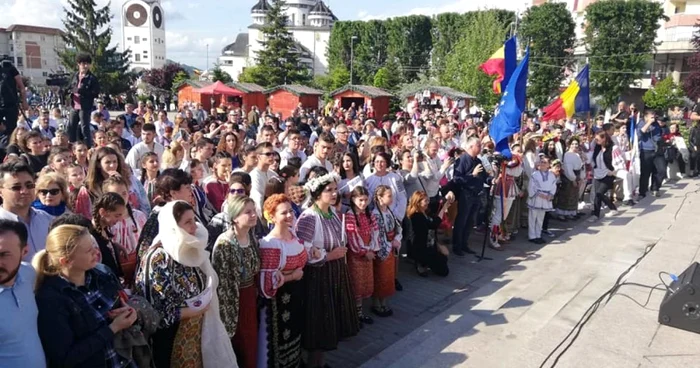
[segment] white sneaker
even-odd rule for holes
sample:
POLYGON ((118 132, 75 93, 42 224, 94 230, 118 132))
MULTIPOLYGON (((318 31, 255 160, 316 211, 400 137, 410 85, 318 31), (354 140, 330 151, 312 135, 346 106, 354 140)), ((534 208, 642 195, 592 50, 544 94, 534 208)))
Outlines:
POLYGON ((618 215, 619 213, 619 211, 617 210, 612 210, 607 213, 608 218, 609 217, 614 217, 618 215))

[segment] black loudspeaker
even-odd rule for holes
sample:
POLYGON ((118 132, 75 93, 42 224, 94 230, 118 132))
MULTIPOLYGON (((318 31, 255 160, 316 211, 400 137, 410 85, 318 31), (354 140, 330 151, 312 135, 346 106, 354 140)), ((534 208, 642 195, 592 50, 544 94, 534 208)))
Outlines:
POLYGON ((695 262, 682 273, 680 275, 677 280, 671 283, 660 305, 658 321, 662 324, 692 332, 700 333, 700 264, 695 262))

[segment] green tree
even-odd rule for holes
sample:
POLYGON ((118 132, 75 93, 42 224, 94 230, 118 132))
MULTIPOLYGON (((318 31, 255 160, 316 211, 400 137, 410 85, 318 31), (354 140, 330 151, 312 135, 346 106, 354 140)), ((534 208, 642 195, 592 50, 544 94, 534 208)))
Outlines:
POLYGON ((691 41, 695 49, 694 53, 688 60, 688 64, 690 68, 690 73, 685 76, 683 83, 683 88, 687 96, 694 101, 700 98, 700 24, 696 24, 695 28, 696 28, 691 41))
POLYGON ((455 45, 460 38, 455 35, 460 35, 467 23, 465 15, 457 13, 442 13, 435 16, 432 20, 432 59, 433 69, 438 73, 442 72, 445 68, 447 57, 454 49, 455 45))
POLYGON ((647 90, 643 96, 643 100, 646 107, 665 112, 670 108, 674 106, 682 106, 684 101, 683 99, 684 95, 682 88, 674 82, 673 78, 669 76, 656 84, 653 88, 647 90))
POLYGON ((397 66, 390 60, 385 66, 379 69, 376 73, 374 77, 373 84, 376 87, 381 88, 385 90, 394 92, 397 91, 400 86, 400 80, 399 76, 397 72, 397 66))
POLYGON ((542 107, 547 105, 558 90, 564 77, 565 70, 573 65, 572 55, 575 39, 575 23, 565 3, 548 3, 529 8, 525 13, 519 31, 520 42, 530 42, 531 56, 537 62, 530 65, 530 72, 528 80, 528 96, 536 106, 542 107))
POLYGON ((68 8, 64 8, 64 16, 63 23, 65 31, 61 36, 66 45, 65 50, 58 50, 58 54, 62 64, 68 71, 73 72, 77 71, 76 55, 83 53, 91 55, 93 62, 92 66, 93 72, 100 82, 101 92, 109 94, 118 94, 129 90, 134 79, 134 74, 128 72, 130 51, 118 52, 116 46, 110 47, 112 32, 109 23, 112 17, 108 4, 98 9, 94 0, 68 0, 68 8))
POLYGON ((641 78, 646 63, 656 47, 655 40, 661 20, 668 20, 660 3, 648 0, 603 0, 591 4, 586 8, 585 39, 592 72, 590 83, 592 93, 602 97, 602 106, 609 107, 616 103, 621 95, 637 80, 641 78), (596 73, 595 70, 606 71, 596 73))
POLYGON ((177 93, 177 90, 180 85, 185 82, 189 79, 189 76, 185 70, 178 72, 174 77, 172 83, 172 89, 173 93, 177 93))
POLYGON ((351 48, 353 52, 353 79, 355 84, 372 84, 376 72, 385 62, 387 58, 387 37, 384 21, 372 20, 368 22, 356 21, 335 22, 329 40, 327 53, 329 65, 329 70, 340 68, 349 70, 351 65, 351 48), (357 37, 354 41, 351 37, 357 37))
POLYGON ((492 86, 493 77, 487 75, 477 68, 492 55, 495 50, 502 46, 507 30, 503 23, 499 20, 493 12, 483 11, 475 14, 473 19, 465 28, 453 51, 447 58, 444 72, 440 74, 440 83, 475 96, 477 104, 487 110, 493 109, 498 100, 498 96, 493 93, 492 86))
POLYGON ((214 64, 214 68, 211 71, 211 81, 214 82, 220 81, 224 83, 229 83, 233 81, 232 77, 226 72, 222 70, 218 64, 214 64))
POLYGON ((256 78, 255 83, 267 87, 271 87, 284 84, 304 84, 310 82, 311 74, 306 66, 299 62, 299 50, 296 50, 296 44, 291 33, 286 29, 287 18, 284 12, 286 4, 283 0, 276 0, 272 5, 266 16, 266 23, 261 29, 264 41, 261 42, 263 47, 256 55, 257 68, 252 75, 256 78))
POLYGON ((412 16, 391 18, 386 21, 386 27, 388 36, 387 41, 387 50, 389 59, 400 66, 399 72, 402 82, 411 82, 417 79, 418 74, 429 70, 430 58, 432 47, 432 25, 431 20, 428 16, 413 15, 412 16))

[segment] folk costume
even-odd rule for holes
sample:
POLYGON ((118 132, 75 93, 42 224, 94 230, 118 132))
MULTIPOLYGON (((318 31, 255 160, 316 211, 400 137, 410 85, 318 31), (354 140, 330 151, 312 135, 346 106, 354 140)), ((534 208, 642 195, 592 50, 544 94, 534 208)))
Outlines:
POLYGON ((257 367, 258 328, 257 305, 258 287, 255 282, 260 270, 260 259, 257 241, 251 231, 248 244, 240 244, 235 233, 225 232, 218 237, 212 251, 212 266, 221 280, 218 292, 220 303, 220 314, 237 357, 241 368, 253 368, 257 367))
POLYGON ((528 237, 530 240, 541 239, 542 226, 546 212, 553 211, 552 199, 556 193, 557 183, 557 177, 549 171, 544 171, 538 170, 533 172, 529 182, 528 193, 528 237))
MULTIPOLYGON (((492 210, 490 223, 492 227, 491 232, 491 246, 495 248, 500 248, 499 239, 502 230, 501 225, 506 219, 516 198, 518 197, 520 192, 518 187, 515 182, 515 178, 521 176, 523 171, 520 157, 514 154, 510 161, 503 163, 500 168, 502 174, 501 179, 497 181, 494 187, 494 205, 492 210)), ((502 237, 500 240, 503 241, 502 237)))
POLYGON ((260 282, 260 292, 262 296, 262 305, 260 311, 260 323, 258 331, 257 367, 262 368, 298 368, 301 364, 302 333, 305 326, 305 284, 303 280, 286 282, 280 285, 283 275, 305 266, 308 258, 307 249, 299 239, 295 238, 290 241, 284 241, 269 235, 260 240, 260 257, 261 261, 260 282))
POLYGON ((312 259, 304 270, 304 274, 306 310, 304 332, 302 345, 308 351, 325 351, 336 350, 339 340, 356 335, 359 330, 359 321, 355 305, 355 298, 353 294, 349 276, 348 266, 345 259, 339 259, 331 261, 325 261, 325 254, 340 246, 344 246, 341 220, 331 207, 328 212, 323 212, 316 205, 312 205, 302 213, 296 224, 296 231, 297 235, 307 248, 316 248, 322 250, 323 259, 319 261, 312 259))
POLYGON ((152 348, 155 367, 181 367, 191 368, 224 366, 237 368, 238 366, 232 346, 220 317, 217 293, 218 278, 209 261, 209 253, 205 251, 208 235, 205 227, 198 223, 196 234, 191 235, 178 226, 173 214, 173 207, 178 201, 172 201, 163 206, 158 214, 159 231, 153 246, 149 248, 144 257, 136 281, 136 294, 144 296, 163 318, 158 330, 153 336, 152 348), (187 307, 194 308, 190 304, 210 297, 209 308, 203 315, 181 320, 180 309, 187 307))

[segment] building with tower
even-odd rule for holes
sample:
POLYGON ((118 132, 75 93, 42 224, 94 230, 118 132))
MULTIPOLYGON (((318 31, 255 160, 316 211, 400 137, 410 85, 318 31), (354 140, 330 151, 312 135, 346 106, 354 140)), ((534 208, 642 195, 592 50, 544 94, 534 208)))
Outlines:
POLYGON ((124 50, 131 50, 131 69, 136 71, 163 67, 166 61, 166 42, 164 12, 160 4, 160 0, 127 0, 122 7, 122 43, 124 50))
MULTIPOLYGON (((327 73, 328 65, 326 53, 332 25, 338 20, 327 5, 321 0, 287 0, 284 12, 287 17, 287 27, 296 42, 296 51, 299 55, 300 61, 313 71, 313 75, 322 75, 327 73)), ((248 28, 248 32, 238 34, 234 42, 224 47, 218 59, 219 64, 222 70, 228 72, 235 81, 246 67, 254 66, 256 62, 256 55, 262 48, 263 35, 261 29, 265 24, 270 5, 267 0, 259 0, 251 9, 252 24, 248 28)))

